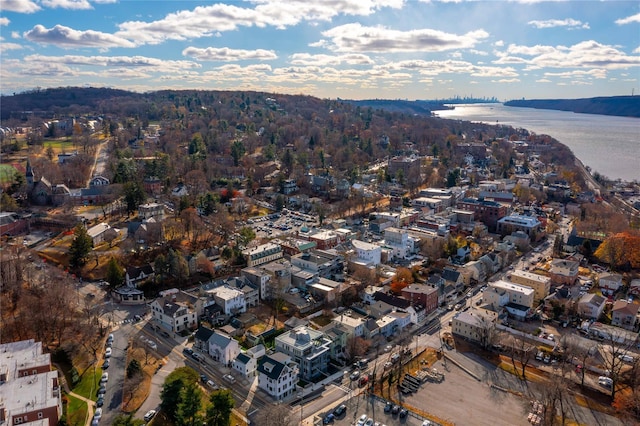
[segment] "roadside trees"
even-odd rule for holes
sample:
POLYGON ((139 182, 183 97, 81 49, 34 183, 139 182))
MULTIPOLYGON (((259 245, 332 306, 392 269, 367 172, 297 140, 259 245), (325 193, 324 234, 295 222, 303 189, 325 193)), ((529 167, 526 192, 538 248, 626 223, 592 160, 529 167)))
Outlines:
MULTIPOLYGON (((209 400, 210 404, 207 408, 205 420, 206 424, 210 426, 228 426, 230 422, 231 413, 234 406, 234 400, 231 392, 227 389, 213 392, 210 396, 209 400)), ((270 425, 275 423, 266 423, 270 425)))

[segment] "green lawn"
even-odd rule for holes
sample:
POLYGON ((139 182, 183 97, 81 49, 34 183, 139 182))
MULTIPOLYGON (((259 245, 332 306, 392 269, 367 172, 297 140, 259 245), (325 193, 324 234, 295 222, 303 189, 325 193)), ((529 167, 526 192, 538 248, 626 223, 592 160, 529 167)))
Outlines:
POLYGON ((99 387, 99 382, 102 375, 102 371, 99 365, 95 365, 95 370, 94 366, 90 366, 82 373, 80 382, 71 390, 75 393, 89 399, 95 400, 97 399, 96 394, 99 387))
POLYGON ((16 171, 11 165, 5 164, 0 164, 0 183, 4 184, 13 182, 16 171))
POLYGON ((50 146, 57 152, 63 152, 61 151, 70 152, 74 150, 73 142, 69 139, 60 139, 56 140, 46 140, 42 143, 45 150, 50 146))
POLYGON ((67 407, 67 421, 70 426, 82 426, 86 424, 86 419, 88 411, 87 404, 83 401, 70 395, 67 395, 68 402, 67 407))

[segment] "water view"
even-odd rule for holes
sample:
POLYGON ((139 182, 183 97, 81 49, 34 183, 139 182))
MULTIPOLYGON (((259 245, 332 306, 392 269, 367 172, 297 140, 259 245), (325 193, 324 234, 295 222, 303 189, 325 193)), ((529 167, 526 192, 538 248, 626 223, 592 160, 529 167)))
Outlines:
POLYGON ((491 124, 500 124, 523 128, 538 134, 548 134, 570 148, 573 152, 586 166, 612 179, 621 179, 627 181, 640 180, 640 119, 590 114, 579 114, 571 112, 527 108, 509 107, 499 104, 467 104, 456 105, 455 109, 435 112, 442 118, 466 120, 491 124))

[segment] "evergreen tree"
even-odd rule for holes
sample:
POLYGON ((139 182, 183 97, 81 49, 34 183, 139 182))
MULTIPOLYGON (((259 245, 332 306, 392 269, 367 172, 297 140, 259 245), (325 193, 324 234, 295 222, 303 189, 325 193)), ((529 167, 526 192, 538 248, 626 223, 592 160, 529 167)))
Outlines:
POLYGON ((133 212, 137 209, 140 204, 144 202, 146 196, 141 186, 138 182, 134 180, 125 183, 123 188, 124 196, 127 208, 127 213, 129 214, 133 212))
POLYGON ((189 383, 182 388, 180 392, 180 400, 177 407, 176 414, 176 426, 194 426, 197 424, 201 424, 201 418, 199 414, 201 406, 202 391, 201 391, 196 383, 189 383))
POLYGON ((176 420, 177 409, 181 401, 181 390, 186 386, 190 384, 196 384, 198 379, 198 375, 196 371, 189 367, 180 367, 168 375, 164 382, 160 397, 161 399, 161 410, 168 415, 172 420, 176 420))
POLYGON ((106 280, 111 287, 116 287, 122 284, 125 277, 124 270, 122 267, 114 257, 112 257, 109 262, 107 266, 106 276, 106 280))
POLYGON ((230 421, 231 413, 234 406, 234 400, 229 390, 228 389, 217 391, 212 393, 209 400, 211 404, 206 411, 206 416, 205 420, 207 425, 212 426, 230 426, 230 421))
POLYGON ((93 243, 92 238, 88 235, 87 230, 83 224, 78 224, 74 230, 74 238, 69 249, 70 265, 73 268, 78 268, 86 264, 90 252, 93 247, 93 243))

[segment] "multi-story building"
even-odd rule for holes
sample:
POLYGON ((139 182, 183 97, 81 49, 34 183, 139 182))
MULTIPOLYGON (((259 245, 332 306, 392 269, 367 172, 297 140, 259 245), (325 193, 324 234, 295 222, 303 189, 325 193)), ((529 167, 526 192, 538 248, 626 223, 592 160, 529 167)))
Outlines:
POLYGON ((153 320, 157 322, 164 329, 177 333, 186 330, 197 328, 197 314, 195 310, 186 303, 176 301, 174 296, 165 296, 155 300, 150 304, 153 320))
POLYGON ((326 278, 330 277, 333 274, 341 274, 344 270, 344 259, 342 255, 322 250, 311 250, 308 252, 299 254, 291 257, 290 261, 292 265, 326 278))
POLYGON ((138 207, 138 213, 139 219, 147 219, 154 218, 161 221, 164 217, 164 206, 159 203, 146 203, 148 204, 143 204, 138 207))
POLYGON ((507 215, 509 209, 505 205, 492 201, 481 200, 472 198, 465 198, 457 203, 457 208, 460 209, 474 212, 475 218, 486 225, 490 232, 496 232, 498 221, 507 215))
POLYGON ((534 292, 533 288, 527 286, 516 284, 501 280, 489 283, 487 290, 483 294, 483 300, 488 304, 493 304, 496 309, 505 305, 503 300, 508 300, 508 303, 512 303, 530 308, 534 306, 534 292), (500 295, 507 295, 506 299, 500 298, 496 302, 494 294, 500 295))
POLYGON ((233 360, 237 357, 240 352, 238 341, 225 334, 216 331, 208 338, 208 353, 214 360, 219 362, 226 366, 229 366, 233 360))
POLYGON ((217 304, 222 308, 222 312, 226 315, 235 315, 241 313, 246 312, 246 305, 245 294, 240 290, 224 285, 208 291, 213 297, 217 304))
POLYGON ((283 252, 280 245, 271 243, 265 244, 243 250, 242 253, 246 259, 248 267, 265 264, 279 259, 283 257, 283 252))
POLYGON ((331 349, 330 351, 331 342, 323 333, 305 326, 300 326, 275 338, 275 349, 280 352, 290 355, 294 361, 298 364, 301 378, 305 380, 311 380, 327 372, 328 365, 331 349))
POLYGON ((455 315, 452 320, 452 334, 454 334, 483 345, 488 344, 492 333, 493 324, 497 317, 497 313, 493 313, 485 311, 474 310, 473 312, 461 312, 455 315))
POLYGON ((398 228, 392 227, 384 230, 384 247, 391 251, 392 256, 397 259, 405 259, 416 253, 419 245, 419 239, 409 235, 408 231, 398 228))
POLYGON ((551 283, 555 285, 566 284, 573 285, 578 278, 579 266, 579 262, 577 261, 565 259, 553 259, 550 266, 549 275, 551 279, 551 283))
POLYGON ((548 296, 550 291, 550 285, 551 281, 549 277, 522 270, 514 270, 510 276, 510 281, 514 283, 530 287, 534 289, 534 299, 537 301, 541 300, 548 296))
POLYGON ((271 277, 272 276, 265 271, 257 267, 248 267, 241 270, 241 276, 245 278, 258 288, 260 300, 268 300, 268 296, 269 282, 271 277))
POLYGON ((418 183, 420 179, 420 171, 421 161, 419 157, 406 157, 393 157, 388 160, 388 166, 387 171, 389 175, 396 179, 399 179, 399 183, 407 183, 411 185, 418 183))
POLYGON ((364 318, 360 317, 355 317, 350 314, 341 313, 343 314, 337 316, 332 319, 332 323, 341 326, 347 333, 351 337, 362 337, 365 333, 365 322, 364 318))
POLYGON ((42 353, 42 344, 33 340, 22 341, 0 344, 0 424, 14 425, 23 424, 32 424, 40 426, 56 426, 62 414, 62 402, 57 370, 51 369, 50 354, 42 353))
POLYGON ((290 356, 281 352, 277 352, 272 354, 263 356, 259 361, 257 369, 258 375, 258 386, 278 401, 285 399, 293 395, 296 391, 296 385, 298 381, 298 367, 296 363, 292 361, 290 356))
POLYGON ((614 302, 612 310, 612 319, 611 324, 629 330, 634 331, 638 322, 638 312, 640 309, 640 304, 633 303, 623 300, 619 300, 614 302))
POLYGON ((497 222, 497 232, 503 235, 507 235, 518 231, 523 232, 529 236, 533 242, 541 237, 542 233, 542 224, 536 217, 520 215, 510 215, 500 218, 497 222))
POLYGON ((438 299, 439 293, 438 288, 429 285, 419 284, 412 284, 402 289, 402 297, 410 301, 412 305, 422 305, 425 309, 427 315, 437 309, 438 305, 438 299))
POLYGON ((381 256, 382 250, 380 246, 375 244, 370 243, 359 240, 352 240, 351 242, 355 250, 356 257, 353 261, 369 265, 376 266, 381 263, 381 256))

